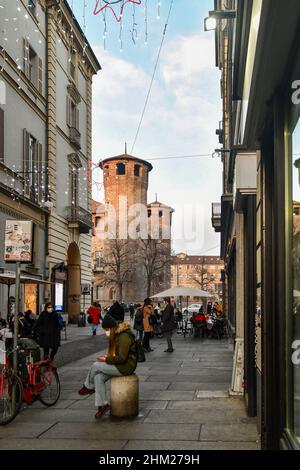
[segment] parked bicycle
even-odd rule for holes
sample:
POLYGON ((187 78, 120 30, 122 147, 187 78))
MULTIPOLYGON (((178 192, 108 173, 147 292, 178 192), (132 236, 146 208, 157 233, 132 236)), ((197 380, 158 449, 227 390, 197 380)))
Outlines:
MULTIPOLYGON (((60 394, 60 383, 57 370, 49 359, 36 362, 33 359, 33 353, 30 349, 26 356, 25 371, 23 367, 22 374, 18 367, 18 373, 15 373, 11 365, 14 349, 11 347, 7 347, 7 338, 4 337, 0 342, 0 425, 5 425, 9 423, 16 417, 20 410, 23 402, 31 404, 38 399, 46 406, 53 406, 58 401, 60 394)), ((19 344, 16 349, 19 358, 21 347, 19 344)))

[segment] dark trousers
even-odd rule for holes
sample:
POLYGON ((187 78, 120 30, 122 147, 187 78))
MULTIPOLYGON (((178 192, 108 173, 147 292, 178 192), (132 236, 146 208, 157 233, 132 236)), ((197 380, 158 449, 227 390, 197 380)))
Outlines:
MULTIPOLYGON (((50 358, 52 362, 58 350, 58 346, 53 347, 55 348, 51 348, 50 358)), ((44 359, 49 357, 49 354, 50 348, 44 348, 44 359)))
POLYGON ((144 334, 143 343, 143 347, 146 349, 150 349, 150 342, 151 332, 145 332, 144 334))
POLYGON ((172 329, 171 331, 168 331, 164 333, 164 335, 167 340, 168 349, 171 350, 173 350, 173 347, 171 338, 173 334, 173 333, 172 329))

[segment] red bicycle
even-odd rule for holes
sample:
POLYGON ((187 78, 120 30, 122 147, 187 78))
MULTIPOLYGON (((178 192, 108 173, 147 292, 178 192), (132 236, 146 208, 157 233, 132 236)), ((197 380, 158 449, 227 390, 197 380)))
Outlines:
MULTIPOLYGON (((31 351, 26 358, 26 364, 27 372, 23 378, 14 372, 11 366, 9 357, 12 357, 13 349, 6 350, 6 341, 0 341, 0 425, 5 425, 9 423, 16 417, 20 410, 23 402, 31 404, 38 399, 46 406, 53 406, 58 401, 60 394, 60 383, 57 371, 50 360, 45 360, 34 362, 31 351)), ((21 349, 18 345, 17 352, 21 349)))

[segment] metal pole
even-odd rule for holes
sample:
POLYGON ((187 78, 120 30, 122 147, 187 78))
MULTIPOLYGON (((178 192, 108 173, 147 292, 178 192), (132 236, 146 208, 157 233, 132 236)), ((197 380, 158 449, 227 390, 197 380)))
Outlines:
POLYGON ((14 326, 14 332, 13 349, 14 347, 13 356, 13 368, 15 373, 17 373, 18 360, 17 355, 18 336, 19 330, 19 310, 20 304, 19 306, 20 288, 20 278, 21 266, 20 262, 16 262, 16 274, 15 295, 15 305, 14 326))

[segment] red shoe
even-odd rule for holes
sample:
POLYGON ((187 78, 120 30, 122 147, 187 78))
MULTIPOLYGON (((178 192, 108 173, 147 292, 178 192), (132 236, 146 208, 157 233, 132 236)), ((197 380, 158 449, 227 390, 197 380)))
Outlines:
POLYGON ((83 386, 78 392, 78 394, 84 396, 82 395, 86 395, 93 394, 95 391, 93 389, 89 389, 85 386, 83 386))
POLYGON ((95 418, 97 419, 101 418, 109 409, 110 407, 107 403, 106 405, 98 407, 98 410, 96 414, 95 413, 95 418))

